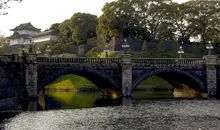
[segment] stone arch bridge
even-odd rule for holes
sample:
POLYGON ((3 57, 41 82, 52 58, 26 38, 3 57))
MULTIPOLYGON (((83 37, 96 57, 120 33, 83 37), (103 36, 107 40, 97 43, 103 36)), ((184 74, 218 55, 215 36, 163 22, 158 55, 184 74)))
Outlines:
POLYGON ((4 85, 4 84, 2 79, 7 78, 17 89, 21 98, 26 94, 28 99, 36 99, 40 90, 56 79, 67 74, 75 74, 86 78, 94 83, 99 88, 102 93, 115 92, 124 97, 131 97, 134 90, 142 81, 151 76, 156 75, 166 80, 175 87, 181 87, 181 83, 195 88, 207 93, 210 97, 219 95, 220 91, 220 67, 219 65, 220 61, 215 55, 208 55, 201 58, 191 58, 186 59, 172 58, 167 59, 163 58, 154 59, 152 58, 133 58, 129 55, 123 55, 119 58, 75 58, 53 57, 39 57, 35 54, 28 53, 22 56, 14 55, 1 55, 0 58, 0 85, 4 85))

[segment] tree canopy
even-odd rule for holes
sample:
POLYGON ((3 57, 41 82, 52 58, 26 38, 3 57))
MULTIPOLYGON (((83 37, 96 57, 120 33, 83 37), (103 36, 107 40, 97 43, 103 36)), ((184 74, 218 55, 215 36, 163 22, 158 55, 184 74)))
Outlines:
POLYGON ((69 29, 70 29, 72 33, 72 37, 71 37, 74 43, 76 43, 78 45, 85 43, 87 39, 92 37, 96 36, 96 27, 98 23, 98 19, 96 15, 89 14, 83 13, 76 13, 70 18, 69 25, 69 29))
POLYGON ((0 36, 0 54, 3 54, 8 53, 8 48, 9 44, 8 39, 2 36, 0 36))
POLYGON ((56 23, 51 26, 50 29, 55 31, 58 35, 58 42, 61 43, 71 43, 76 45, 80 45, 85 43, 87 39, 92 37, 96 36, 96 28, 98 23, 98 19, 97 16, 91 14, 83 13, 76 13, 69 19, 64 20, 62 23, 56 23))
POLYGON ((219 41, 220 11, 220 1, 212 0, 207 1, 203 0, 191 0, 187 2, 181 4, 170 2, 170 0, 119 0, 108 3, 106 3, 102 10, 103 12, 99 19, 99 23, 97 29, 97 33, 102 36, 103 39, 107 41, 113 37, 126 37, 141 38, 145 40, 150 40, 154 39, 159 40, 177 40, 182 41, 185 43, 190 43, 189 39, 196 36, 201 36, 202 42, 206 42, 211 40, 217 42, 219 41))

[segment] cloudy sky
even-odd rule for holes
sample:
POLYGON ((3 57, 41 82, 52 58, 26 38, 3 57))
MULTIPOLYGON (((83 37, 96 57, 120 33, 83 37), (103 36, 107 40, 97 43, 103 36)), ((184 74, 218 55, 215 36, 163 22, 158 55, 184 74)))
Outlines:
MULTIPOLYGON (((0 34, 6 36, 8 36, 14 33, 9 30, 22 23, 32 22, 31 23, 37 28, 41 28, 41 30, 44 30, 54 23, 58 23, 63 21, 66 19, 70 18, 74 13, 78 12, 82 12, 94 14, 98 16, 100 16, 102 12, 101 10, 105 3, 113 1, 114 0, 23 0, 23 2, 19 4, 13 4, 11 9, 8 10, 8 15, 0 15, 0 34)), ((186 0, 173 0, 173 2, 183 2, 186 0)))

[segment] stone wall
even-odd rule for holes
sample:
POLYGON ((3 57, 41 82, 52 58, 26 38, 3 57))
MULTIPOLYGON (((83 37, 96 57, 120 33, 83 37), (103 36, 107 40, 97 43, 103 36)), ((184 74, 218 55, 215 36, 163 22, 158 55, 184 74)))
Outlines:
POLYGON ((15 87, 12 82, 8 79, 8 76, 5 69, 4 68, 5 65, 1 63, 0 64, 0 111, 3 111, 8 110, 6 111, 15 110, 20 110, 22 109, 20 104, 18 96, 18 92, 15 91, 17 90, 13 87, 15 87))
POLYGON ((21 106, 18 99, 18 96, 13 86, 7 78, 1 78, 0 81, 0 111, 4 111, 8 110, 6 111, 15 110, 22 110, 21 106))

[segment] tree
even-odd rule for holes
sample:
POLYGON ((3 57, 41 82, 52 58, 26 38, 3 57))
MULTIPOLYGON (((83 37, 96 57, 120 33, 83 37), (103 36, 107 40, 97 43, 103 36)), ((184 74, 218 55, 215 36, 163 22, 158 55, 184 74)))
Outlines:
POLYGON ((11 3, 14 2, 21 2, 24 0, 1 0, 0 3, 0 15, 5 15, 9 13, 5 12, 3 11, 11 7, 11 3))
POLYGON ((59 32, 59 27, 60 23, 56 23, 52 24, 50 28, 49 29, 49 30, 53 30, 56 35, 58 35, 60 31, 59 32))
POLYGON ((53 30, 58 33, 58 43, 66 44, 67 43, 71 43, 77 45, 85 44, 87 39, 92 37, 96 36, 96 28, 98 23, 98 19, 97 16, 91 14, 81 13, 75 13, 70 19, 66 19, 66 20, 59 24, 59 23, 54 24, 49 28, 52 30, 53 30))
POLYGON ((69 43, 73 40, 71 39, 72 33, 69 27, 69 19, 68 19, 59 24, 59 28, 58 26, 59 30, 58 41, 60 43, 66 44, 64 43, 69 43))
POLYGON ((219 19, 220 13, 220 1, 212 0, 207 1, 203 0, 191 0, 191 1, 184 3, 188 6, 195 9, 196 15, 193 19, 193 21, 195 21, 193 29, 195 30, 194 36, 200 35, 202 39, 203 44, 204 43, 210 40, 214 41, 218 41, 220 39, 219 35, 220 31, 220 17, 219 19))
POLYGON ((183 3, 183 4, 172 3, 167 10, 167 19, 173 23, 173 25, 175 32, 178 36, 179 40, 185 42, 183 43, 187 43, 189 40, 190 36, 193 36, 195 29, 193 29, 195 22, 194 18, 196 15, 196 10, 194 8, 190 8, 190 7, 183 3))
POLYGON ((98 23, 98 19, 96 15, 89 14, 85 13, 75 13, 70 19, 69 23, 69 27, 72 33, 72 37, 71 37, 75 44, 76 43, 78 45, 85 44, 86 40, 89 38, 96 36, 96 28, 98 23))
POLYGON ((113 37, 126 37, 143 39, 148 41, 153 39, 157 39, 161 37, 159 32, 161 28, 161 26, 160 26, 164 21, 166 14, 166 9, 168 5, 169 0, 128 0, 130 1, 124 0, 118 0, 110 3, 106 3, 102 10, 103 12, 99 19, 99 23, 97 29, 97 35, 103 39, 103 41, 107 42, 113 37))
MULTIPOLYGON (((119 1, 114 1, 110 3, 106 3, 106 4, 102 10, 103 12, 99 19, 99 23, 97 29, 97 34, 102 36, 105 41, 109 41, 112 37, 121 37, 140 38, 146 40, 151 40, 153 35, 154 38, 154 31, 149 30, 152 29, 156 30, 154 26, 148 24, 149 22, 150 21, 146 22, 146 20, 151 20, 145 18, 146 16, 151 15, 151 17, 156 17, 156 13, 155 15, 152 10, 152 12, 146 12, 151 7, 145 6, 142 5, 148 5, 148 3, 146 3, 146 0, 129 0, 131 1, 123 0, 117 0, 119 1)), ((155 20, 150 23, 158 23, 156 22, 160 20, 158 19, 153 19, 155 20)), ((152 2, 152 0, 147 0, 147 2, 152 2)), ((158 14, 158 18, 161 17, 158 14)))
POLYGON ((9 44, 8 39, 2 36, 0 36, 0 54, 3 54, 8 53, 8 48, 9 44))
POLYGON ((143 57, 147 57, 147 44, 146 39, 143 44, 141 49, 143 50, 141 52, 143 57))

